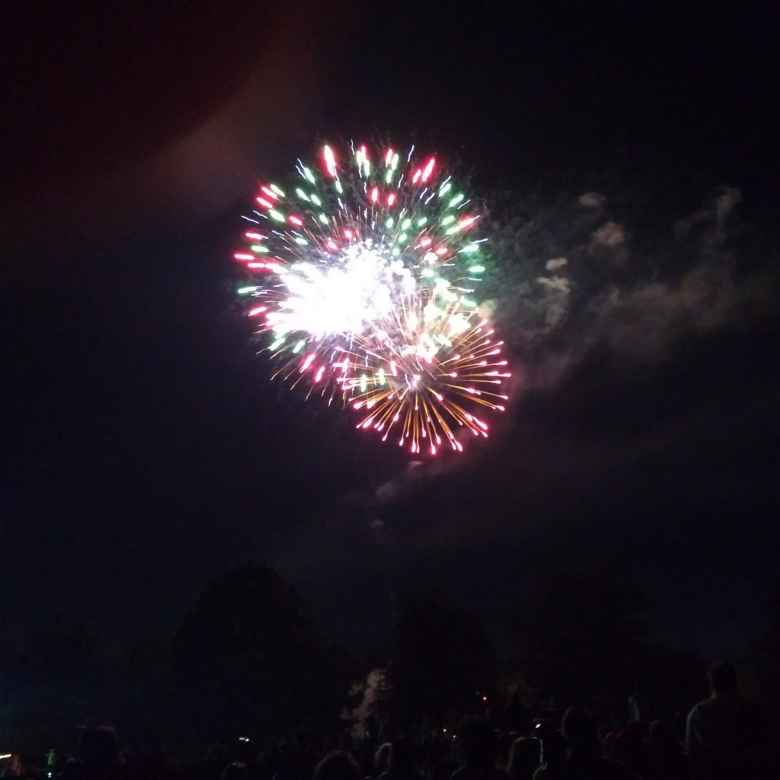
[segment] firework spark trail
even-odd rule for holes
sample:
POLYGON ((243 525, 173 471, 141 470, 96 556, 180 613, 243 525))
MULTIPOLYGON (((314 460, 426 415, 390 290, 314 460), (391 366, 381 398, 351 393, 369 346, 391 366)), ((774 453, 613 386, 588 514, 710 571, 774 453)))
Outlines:
POLYGON ((328 400, 340 399, 350 408, 367 412, 357 427, 377 430, 386 442, 391 434, 415 455, 425 448, 435 455, 444 442, 457 451, 463 450, 456 432, 463 427, 477 436, 487 436, 488 425, 474 412, 503 410, 507 396, 501 391, 507 360, 500 360, 501 342, 492 341, 493 332, 477 312, 477 302, 471 297, 486 268, 485 239, 474 236, 480 218, 451 177, 438 177, 439 162, 432 156, 416 161, 413 148, 404 156, 391 147, 373 159, 366 146, 353 147, 343 164, 334 148, 325 145, 321 154, 321 171, 297 161, 298 180, 284 189, 273 183, 260 185, 256 209, 244 218, 253 226, 244 233, 245 247, 233 255, 253 279, 238 290, 247 301, 247 315, 258 322, 258 332, 268 334, 267 352, 277 366, 271 376, 328 400))

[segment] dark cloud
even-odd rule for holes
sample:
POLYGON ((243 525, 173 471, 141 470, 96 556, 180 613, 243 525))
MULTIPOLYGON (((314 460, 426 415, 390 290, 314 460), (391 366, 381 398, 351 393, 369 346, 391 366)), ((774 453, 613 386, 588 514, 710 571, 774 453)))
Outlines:
MULTIPOLYGON (((684 221, 687 230, 680 230, 680 220, 667 232, 659 230, 650 249, 632 250, 629 228, 602 212, 596 227, 586 222, 570 235, 568 245, 559 244, 563 257, 520 256, 520 262, 504 272, 515 282, 505 286, 506 293, 496 301, 495 310, 509 312, 504 321, 505 328, 526 335, 525 343, 534 345, 532 351, 518 355, 521 364, 527 364, 533 384, 543 386, 557 381, 595 349, 608 348, 633 360, 656 361, 665 359, 680 341, 705 337, 726 328, 745 327, 772 315, 778 274, 768 261, 751 267, 749 258, 740 255, 739 239, 743 231, 737 210, 743 196, 737 188, 724 187, 684 221)), ((594 202, 605 208, 606 198, 590 191, 576 200, 589 209, 594 202)), ((546 215, 547 220, 567 219, 572 212, 563 207, 546 215)))

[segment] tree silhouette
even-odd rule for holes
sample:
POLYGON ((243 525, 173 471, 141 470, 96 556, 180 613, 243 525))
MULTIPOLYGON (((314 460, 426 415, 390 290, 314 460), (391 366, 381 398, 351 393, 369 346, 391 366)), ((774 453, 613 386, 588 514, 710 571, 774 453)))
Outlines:
POLYGON ((576 700, 591 702, 596 698, 606 697, 613 706, 638 689, 646 653, 645 596, 631 581, 613 570, 606 570, 591 574, 564 573, 553 575, 540 585, 530 609, 518 622, 521 662, 527 669, 531 684, 563 704, 576 700))
MULTIPOLYGON (((232 571, 208 585, 184 620, 174 640, 175 671, 183 694, 190 698, 193 714, 202 735, 223 738, 270 729, 277 733, 294 724, 298 725, 326 711, 324 700, 331 695, 336 684, 328 673, 327 656, 318 643, 304 603, 297 592, 267 566, 251 563, 232 571)), ((328 705, 335 711, 339 702, 335 695, 328 705)))
POLYGON ((443 604, 440 600, 429 598, 409 598, 400 608, 396 627, 395 650, 391 676, 398 715, 405 724, 418 717, 429 717, 440 722, 450 710, 459 712, 482 711, 486 705, 481 696, 488 696, 493 689, 496 673, 495 651, 480 620, 464 610, 443 604))
POLYGON ((683 717, 693 703, 705 695, 705 663, 696 653, 650 641, 646 620, 648 601, 644 593, 626 573, 623 565, 612 565, 596 571, 555 573, 539 578, 536 590, 529 595, 529 605, 516 622, 516 665, 524 680, 534 692, 540 707, 546 702, 555 710, 572 703, 582 703, 595 710, 602 718, 624 720, 628 715, 628 696, 637 696, 642 719, 683 717))

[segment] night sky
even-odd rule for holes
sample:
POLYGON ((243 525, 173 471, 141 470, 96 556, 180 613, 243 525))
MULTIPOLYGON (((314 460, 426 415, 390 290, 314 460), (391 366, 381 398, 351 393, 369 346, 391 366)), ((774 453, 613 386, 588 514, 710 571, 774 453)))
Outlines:
POLYGON ((4 617, 13 631, 68 615, 119 639, 171 630, 208 579, 250 558, 268 561, 302 591, 333 638, 367 645, 387 629, 388 592, 398 585, 437 591, 480 613, 500 639, 536 578, 554 570, 598 570, 619 560, 648 591, 655 636, 705 653, 742 652, 766 619, 764 604, 776 578, 780 375, 777 369, 777 127, 773 124, 772 19, 743 5, 686 12, 657 4, 529 2, 505 17, 491 5, 433 10, 306 3, 260 8, 171 4, 152 12, 133 7, 34 11, 16 21, 5 44, 3 261, 4 279, 2 528, 4 617), (272 385, 234 301, 233 242, 259 177, 284 177, 296 155, 311 155, 321 141, 353 138, 415 142, 465 165, 502 233, 529 243, 530 266, 505 256, 500 321, 519 373, 510 411, 492 439, 455 462, 417 465, 357 433, 347 419, 272 385), (570 257, 566 317, 531 335, 523 314, 529 295, 544 316, 562 302, 519 288, 554 256, 570 257), (720 185, 742 193, 716 242, 711 214, 720 185), (610 220, 625 228, 619 249, 593 245, 592 232, 610 220), (585 192, 603 193, 607 205, 595 215, 576 200, 585 192), (677 241, 673 226, 701 209, 708 213, 677 241))

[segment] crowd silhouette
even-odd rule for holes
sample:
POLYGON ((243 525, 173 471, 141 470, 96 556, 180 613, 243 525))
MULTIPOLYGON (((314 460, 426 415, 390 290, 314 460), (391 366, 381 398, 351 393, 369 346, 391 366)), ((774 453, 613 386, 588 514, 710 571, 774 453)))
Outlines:
POLYGON ((673 722, 642 722, 636 702, 631 700, 625 724, 605 730, 584 706, 568 706, 559 720, 535 718, 531 712, 502 724, 487 715, 463 717, 457 729, 429 727, 403 730, 375 721, 357 737, 349 729, 329 735, 299 733, 258 742, 242 735, 231 744, 213 745, 201 761, 185 765, 175 763, 153 739, 143 749, 123 748, 114 727, 106 725, 83 729, 77 754, 57 757, 52 750, 41 767, 17 754, 3 754, 0 771, 2 777, 74 780, 323 780, 553 780, 560 778, 635 780, 715 780, 777 777, 776 750, 767 723, 756 705, 739 694, 735 667, 721 662, 709 670, 710 696, 693 706, 679 729, 673 722))

